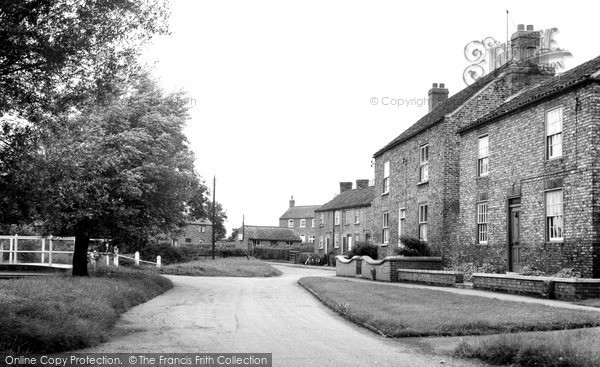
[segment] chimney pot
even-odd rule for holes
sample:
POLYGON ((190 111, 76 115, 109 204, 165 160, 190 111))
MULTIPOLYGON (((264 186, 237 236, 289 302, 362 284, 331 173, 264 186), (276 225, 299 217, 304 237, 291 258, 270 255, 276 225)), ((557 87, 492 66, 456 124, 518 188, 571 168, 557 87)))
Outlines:
POLYGON ((525 29, 525 25, 523 24, 519 24, 518 27, 518 29, 516 30, 520 31, 524 31, 525 29))
POLYGON ((356 187, 357 189, 361 189, 368 188, 369 186, 369 180, 367 179, 357 179, 356 182, 356 187))
POLYGON ((291 198, 289 202, 289 206, 290 208, 295 206, 295 201, 292 195, 291 198))
POLYGON ((527 31, 532 31, 534 30, 534 26, 532 25, 527 25, 527 31))
POLYGON ((432 88, 437 88, 438 86, 438 84, 437 83, 433 83, 432 86, 432 88))
POLYGON ((340 182, 340 193, 342 193, 348 190, 351 190, 352 188, 353 183, 351 182, 340 182))
POLYGON ((445 88, 445 84, 444 83, 440 83, 439 86, 439 88, 445 88))

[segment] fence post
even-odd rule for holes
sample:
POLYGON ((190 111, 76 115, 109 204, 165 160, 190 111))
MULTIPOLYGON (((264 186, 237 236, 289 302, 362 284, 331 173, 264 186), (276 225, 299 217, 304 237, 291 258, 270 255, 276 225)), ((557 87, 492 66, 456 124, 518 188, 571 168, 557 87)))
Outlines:
POLYGON ((159 267, 160 268, 162 264, 161 263, 161 256, 157 256, 157 261, 156 259, 157 267, 159 267))
POLYGON ((15 233, 14 251, 13 260, 13 264, 17 264, 18 262, 18 235, 16 234, 15 233))
POLYGON ((53 243, 53 237, 51 234, 49 237, 49 247, 48 260, 48 264, 51 265, 52 265, 52 261, 53 243))
POLYGON ((45 238, 42 238, 42 246, 41 261, 42 265, 45 261, 45 238))
POLYGON ((15 239, 11 238, 9 240, 9 264, 12 264, 13 262, 13 256, 14 240, 15 239))
POLYGON ((139 251, 136 251, 135 254, 135 265, 138 266, 139 266, 140 262, 140 256, 139 251))
POLYGON ((0 241, 0 264, 4 262, 4 243, 0 241))
POLYGON ((106 263, 107 266, 110 266, 110 257, 108 253, 105 253, 106 263))
POLYGON ((119 256, 117 252, 115 255, 114 253, 113 262, 114 266, 117 267, 119 266, 119 259, 118 261, 119 256))

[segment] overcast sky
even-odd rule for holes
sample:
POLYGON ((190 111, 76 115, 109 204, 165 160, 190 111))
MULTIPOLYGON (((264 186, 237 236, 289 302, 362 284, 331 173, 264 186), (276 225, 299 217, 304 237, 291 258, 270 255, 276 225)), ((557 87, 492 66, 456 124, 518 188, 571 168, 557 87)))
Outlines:
POLYGON ((167 91, 183 89, 188 92, 191 116, 186 132, 196 157, 196 169, 212 189, 212 176, 217 176, 216 196, 228 213, 227 230, 240 226, 244 214, 248 225, 278 225, 278 219, 288 207, 288 201, 293 194, 297 205, 322 205, 339 192, 339 182, 364 178, 373 179, 372 157, 374 153, 427 113, 427 105, 422 103, 433 82, 444 82, 452 95, 464 88, 463 71, 470 63, 464 58, 464 47, 469 42, 490 36, 501 41, 506 40, 507 10, 510 35, 521 24, 532 24, 536 29, 559 28, 558 46, 571 51, 573 57, 567 60, 567 69, 600 55, 599 3, 579 1, 409 1, 298 1, 174 0, 171 21, 172 36, 159 38, 146 50, 145 59, 155 61, 154 72, 167 91), (381 104, 385 98, 405 100, 402 107, 381 104), (375 105, 370 102, 374 96, 381 102, 375 105))

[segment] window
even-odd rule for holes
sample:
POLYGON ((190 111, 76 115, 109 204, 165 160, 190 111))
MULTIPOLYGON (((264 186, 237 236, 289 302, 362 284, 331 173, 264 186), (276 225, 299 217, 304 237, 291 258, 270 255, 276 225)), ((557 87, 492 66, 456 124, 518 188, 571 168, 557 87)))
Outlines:
POLYGON ((384 168, 383 187, 383 194, 385 194, 389 193, 390 183, 390 178, 389 180, 390 172, 390 162, 388 161, 387 160, 384 164, 384 168))
POLYGON ((339 211, 335 211, 335 215, 334 213, 335 219, 335 225, 339 225, 340 223, 340 213, 339 211))
POLYGON ((360 242, 360 233, 355 233, 354 238, 356 243, 360 242))
POLYGON ((311 222, 311 227, 314 228, 315 228, 315 219, 312 219, 311 222))
POLYGON ((300 228, 305 228, 306 226, 306 219, 301 219, 300 222, 300 228))
POLYGON ((563 109, 564 108, 561 107, 551 110, 546 113, 546 137, 547 155, 547 159, 557 158, 562 156, 562 140, 563 118, 563 109))
POLYGON ((477 203, 477 224, 478 244, 488 244, 488 230, 487 226, 488 218, 488 202, 477 203))
POLYGON ((563 190, 557 190, 546 192, 546 225, 547 239, 550 241, 562 241, 564 228, 563 223, 563 190))
POLYGON ((312 244, 315 242, 315 236, 309 236, 308 242, 312 244))
POLYGON ((200 226, 200 231, 201 233, 205 233, 206 231, 206 227, 204 226, 200 226))
POLYGON ((356 209, 354 212, 354 223, 356 224, 360 224, 360 213, 359 209, 356 209))
POLYGON ((322 211, 320 214, 320 224, 321 226, 324 225, 324 214, 322 211))
POLYGON ((353 219, 354 219, 353 216, 354 211, 348 210, 346 210, 345 213, 345 224, 347 225, 351 224, 353 219))
POLYGON ((339 248, 339 233, 336 233, 334 237, 334 246, 335 248, 339 248))
POLYGON ((185 242, 187 243, 191 243, 192 241, 192 239, 190 238, 185 238, 185 242))
POLYGON ((399 211, 399 227, 398 234, 399 234, 398 239, 399 245, 400 243, 400 236, 404 234, 405 234, 405 226, 406 216, 406 212, 405 208, 400 208, 399 211))
POLYGON ((419 174, 420 182, 426 182, 429 180, 429 176, 428 165, 429 157, 428 144, 426 144, 420 147, 419 161, 420 163, 420 169, 419 174))
POLYGON ((299 237, 301 238, 301 242, 304 243, 306 242, 306 235, 303 234, 299 237))
POLYGON ((293 219, 289 219, 288 222, 288 228, 294 228, 294 221, 293 219))
POLYGON ((331 235, 327 234, 325 240, 325 251, 326 253, 329 248, 330 246, 330 236, 331 235))
MULTIPOLYGON (((253 245, 255 246, 260 245, 260 240, 253 239, 252 242, 253 245)), ((276 246, 276 243, 275 244, 276 246)))
POLYGON ((478 163, 477 168, 478 172, 478 176, 487 176, 489 171, 489 157, 488 159, 489 151, 488 147, 489 145, 489 136, 485 136, 478 139, 478 163))
POLYGON ((427 229, 428 215, 428 205, 426 204, 420 204, 419 207, 419 239, 425 241, 427 241, 427 233, 428 227, 427 229))
POLYGON ((383 226, 382 235, 382 243, 387 244, 389 241, 390 234, 389 229, 389 213, 385 212, 382 217, 382 228, 383 226))
POLYGON ((324 239, 322 235, 319 238, 319 249, 323 249, 324 243, 324 239))

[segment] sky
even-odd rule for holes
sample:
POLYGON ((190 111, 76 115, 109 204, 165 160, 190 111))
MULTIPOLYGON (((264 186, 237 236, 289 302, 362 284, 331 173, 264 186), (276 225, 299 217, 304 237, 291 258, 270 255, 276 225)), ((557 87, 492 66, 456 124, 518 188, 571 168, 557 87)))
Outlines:
POLYGON ((426 97, 433 83, 444 83, 452 95, 464 88, 463 72, 471 63, 465 59, 464 50, 467 43, 491 37, 502 42, 516 30, 518 24, 534 25, 534 29, 558 28, 557 45, 574 55, 566 60, 566 69, 571 68, 600 55, 600 6, 597 2, 574 1, 395 1, 312 0, 296 1, 272 0, 243 1, 235 0, 174 0, 170 20, 171 34, 154 40, 142 55, 166 91, 186 90, 191 117, 185 131, 196 157, 196 169, 212 192, 212 180, 216 177, 216 200, 222 204, 228 215, 227 231, 241 226, 243 215, 247 225, 278 225, 280 216, 287 210, 289 198, 293 196, 297 205, 322 205, 339 193, 339 182, 373 178, 372 155, 428 112, 426 97))

